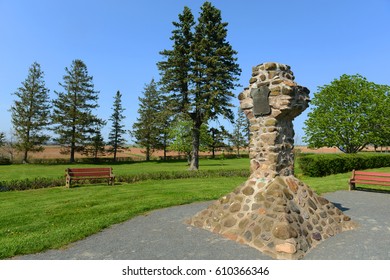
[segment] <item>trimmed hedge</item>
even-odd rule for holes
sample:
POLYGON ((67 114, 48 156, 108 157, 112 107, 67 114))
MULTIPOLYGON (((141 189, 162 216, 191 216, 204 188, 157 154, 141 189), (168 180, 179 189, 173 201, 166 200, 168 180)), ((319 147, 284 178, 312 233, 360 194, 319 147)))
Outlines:
MULTIPOLYGON (((248 177, 250 174, 249 170, 235 169, 237 170, 209 170, 193 172, 195 171, 181 171, 163 172, 147 173, 128 175, 120 175, 116 176, 116 182, 122 182, 131 183, 148 180, 162 180, 173 179, 196 178, 232 177, 248 177)), ((18 180, 0 181, 0 192, 9 191, 19 191, 33 189, 45 188, 63 186, 65 185, 65 177, 55 179, 49 178, 38 178, 18 180)), ((93 183, 102 182, 102 180, 85 180, 85 182, 93 183)))
POLYGON ((353 170, 361 170, 374 168, 389 167, 390 165, 390 154, 364 153, 360 153, 356 154, 302 154, 297 158, 304 175, 312 177, 320 177, 333 174, 349 172, 353 170))

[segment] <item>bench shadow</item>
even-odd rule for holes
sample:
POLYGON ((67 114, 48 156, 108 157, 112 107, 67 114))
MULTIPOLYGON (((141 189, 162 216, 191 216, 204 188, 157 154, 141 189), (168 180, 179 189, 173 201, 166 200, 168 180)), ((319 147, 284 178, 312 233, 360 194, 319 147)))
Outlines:
POLYGON ((357 187, 356 187, 354 191, 362 191, 366 192, 381 193, 390 194, 390 190, 372 189, 374 188, 357 187))

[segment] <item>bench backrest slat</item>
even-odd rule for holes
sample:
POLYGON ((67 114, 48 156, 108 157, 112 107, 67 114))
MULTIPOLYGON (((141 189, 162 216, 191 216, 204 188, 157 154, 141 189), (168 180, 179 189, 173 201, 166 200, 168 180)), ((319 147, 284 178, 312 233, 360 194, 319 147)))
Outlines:
POLYGON ((86 176, 84 177, 103 176, 110 176, 112 173, 112 168, 69 168, 66 170, 66 174, 72 177, 81 177, 86 176))
POLYGON ((371 172, 360 171, 356 171, 354 172, 355 178, 360 175, 365 176, 382 177, 386 178, 386 177, 390 178, 390 173, 371 172))

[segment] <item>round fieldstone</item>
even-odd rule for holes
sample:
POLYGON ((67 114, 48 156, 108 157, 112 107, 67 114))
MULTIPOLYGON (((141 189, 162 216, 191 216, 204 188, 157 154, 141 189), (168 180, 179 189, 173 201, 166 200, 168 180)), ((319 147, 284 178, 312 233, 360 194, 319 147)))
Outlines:
POLYGON ((312 238, 317 241, 320 241, 322 238, 321 234, 318 232, 316 232, 312 234, 312 238))
POLYGON ((231 217, 227 218, 224 222, 224 226, 226 227, 230 227, 234 226, 237 222, 237 220, 235 218, 231 217))
POLYGON ((235 212, 237 212, 241 209, 241 205, 238 203, 234 203, 230 206, 229 211, 233 213, 235 212))
POLYGON ((250 231, 246 231, 244 234, 244 239, 245 237, 246 241, 251 242, 252 240, 252 233, 250 231))
POLYGON ((298 235, 297 231, 292 227, 288 224, 279 224, 275 226, 272 231, 273 236, 274 236, 277 238, 285 240, 291 238, 296 238, 298 235))
POLYGON ((243 194, 249 196, 247 195, 252 195, 254 193, 254 189, 253 188, 248 186, 249 187, 244 188, 242 192, 243 194))
POLYGON ((283 244, 278 244, 275 246, 275 250, 278 252, 286 253, 288 254, 292 254, 296 253, 297 250, 295 245, 290 243, 281 243, 283 244))

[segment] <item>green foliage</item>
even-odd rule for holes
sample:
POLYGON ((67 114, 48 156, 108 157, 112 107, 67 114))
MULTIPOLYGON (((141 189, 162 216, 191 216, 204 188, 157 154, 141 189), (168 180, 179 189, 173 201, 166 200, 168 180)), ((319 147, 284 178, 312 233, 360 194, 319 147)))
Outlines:
POLYGON ((58 136, 55 140, 64 148, 64 153, 70 153, 70 162, 75 162, 75 152, 82 152, 86 146, 91 142, 91 138, 96 135, 96 128, 104 124, 102 120, 98 119, 96 115, 92 111, 98 107, 98 92, 94 90, 93 79, 88 73, 87 67, 83 61, 79 60, 74 60, 71 65, 70 69, 65 68, 66 73, 63 77, 63 83, 58 84, 64 88, 65 92, 55 92, 58 98, 53 101, 54 109, 53 115, 54 131, 58 136))
POLYGON ((237 152, 237 155, 240 156, 240 149, 243 148, 247 147, 249 143, 249 121, 246 117, 243 111, 239 108, 238 111, 237 119, 234 123, 233 129, 233 133, 230 135, 230 139, 233 145, 237 152))
POLYGON ((39 152, 44 150, 43 145, 50 137, 43 132, 50 123, 50 114, 49 91, 45 86, 44 78, 44 74, 39 64, 35 61, 29 69, 29 73, 26 79, 14 94, 17 98, 11 108, 13 128, 18 141, 15 145, 16 149, 23 152, 23 161, 28 162, 28 152, 39 152))
POLYGON ((229 100, 235 95, 231 91, 239 84, 236 84, 241 71, 237 62, 236 53, 227 40, 227 23, 222 22, 221 12, 209 2, 205 2, 202 6, 197 25, 190 9, 185 7, 183 13, 179 15, 179 22, 173 22, 175 28, 172 32, 173 50, 165 50, 159 53, 164 56, 165 60, 157 64, 162 78, 161 82, 163 90, 170 94, 170 98, 176 111, 186 114, 188 118, 192 120, 192 154, 191 169, 199 169, 200 131, 202 124, 221 115, 228 119, 233 120, 233 112, 229 109, 233 106, 229 100))
MULTIPOLYGON (((171 139, 171 143, 168 148, 175 151, 181 152, 186 154, 190 162, 191 158, 191 154, 193 146, 192 145, 193 134, 192 127, 192 121, 186 119, 182 117, 178 117, 174 123, 173 123, 169 133, 169 138, 171 139)), ((208 147, 212 140, 208 132, 208 128, 206 124, 202 124, 200 128, 200 137, 199 142, 200 140, 199 149, 201 151, 206 151, 208 147)))
POLYGON ((10 165, 11 163, 10 159, 8 158, 2 157, 0 154, 0 165, 10 165))
POLYGON ((304 175, 314 177, 319 177, 352 171, 353 169, 360 170, 375 168, 386 167, 390 166, 390 154, 366 153, 359 153, 357 154, 300 154, 297 160, 299 161, 299 165, 304 175))
POLYGON ((145 86, 143 93, 143 97, 139 97, 139 107, 138 112, 139 116, 136 121, 133 125, 133 130, 131 133, 136 139, 135 143, 145 148, 146 160, 149 161, 152 154, 154 150, 160 148, 160 133, 161 121, 160 114, 163 110, 163 98, 161 93, 157 87, 157 83, 152 79, 150 83, 145 86))
POLYGON ((5 143, 5 133, 1 132, 0 133, 0 147, 2 147, 5 143))
POLYGON ((225 139, 227 139, 230 135, 223 125, 218 128, 213 127, 209 129, 208 130, 210 140, 208 146, 209 150, 211 150, 212 154, 212 158, 215 158, 215 154, 216 150, 223 148, 227 148, 229 146, 225 143, 225 139))
POLYGON ((92 156, 94 161, 98 161, 99 156, 103 156, 105 153, 105 142, 102 136, 100 131, 101 129, 100 127, 96 127, 95 130, 95 134, 86 145, 84 148, 83 153, 84 154, 88 156, 92 156))
POLYGON ((379 145, 389 143, 390 129, 390 100, 388 94, 390 89, 388 86, 378 85, 357 74, 351 76, 347 75, 343 75, 329 84, 318 88, 320 90, 315 95, 311 103, 316 107, 308 114, 308 118, 305 122, 305 129, 306 137, 303 139, 312 147, 317 148, 326 146, 330 147, 335 146, 348 153, 355 153, 361 150, 369 144, 375 144, 379 145))
POLYGON ((112 108, 113 112, 110 118, 112 122, 112 127, 109 136, 109 140, 107 144, 112 147, 107 151, 113 153, 113 158, 115 162, 117 158, 117 151, 118 153, 122 147, 126 144, 125 139, 122 137, 125 133, 124 124, 123 126, 122 122, 125 117, 123 113, 125 109, 122 106, 122 95, 119 90, 118 90, 114 98, 114 103, 112 108))
POLYGON ((50 178, 37 177, 35 178, 27 178, 19 180, 1 181, 0 182, 0 192, 7 191, 18 191, 34 189, 49 188, 53 187, 62 186, 64 185, 64 178, 56 178, 58 179, 50 178))

